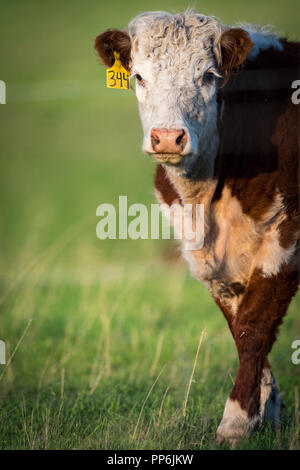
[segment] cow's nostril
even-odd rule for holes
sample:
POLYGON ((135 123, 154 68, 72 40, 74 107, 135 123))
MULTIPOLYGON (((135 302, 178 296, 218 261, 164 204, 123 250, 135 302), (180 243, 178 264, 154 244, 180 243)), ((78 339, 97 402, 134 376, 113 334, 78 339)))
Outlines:
POLYGON ((184 142, 182 142, 183 140, 184 135, 185 137, 185 132, 183 129, 181 133, 176 139, 176 144, 179 145, 184 142))
POLYGON ((160 143, 160 139, 158 135, 157 134, 152 132, 151 137, 151 142, 153 149, 160 143))

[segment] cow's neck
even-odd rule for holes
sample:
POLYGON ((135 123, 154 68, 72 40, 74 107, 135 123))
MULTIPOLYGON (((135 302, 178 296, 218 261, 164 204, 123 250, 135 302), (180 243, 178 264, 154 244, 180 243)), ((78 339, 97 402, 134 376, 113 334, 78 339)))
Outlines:
MULTIPOLYGON (((169 179, 173 185, 183 204, 191 204, 196 203, 201 204, 201 203, 206 205, 210 203, 218 181, 214 175, 214 163, 207 165, 201 167, 202 157, 198 156, 195 160, 192 165, 190 165, 186 172, 182 173, 183 172, 177 173, 171 168, 166 167, 167 174, 169 179)), ((213 156, 207 161, 214 162, 215 158, 213 156)))
POLYGON ((217 180, 212 177, 204 180, 195 180, 188 178, 184 176, 177 175, 173 172, 167 169, 167 173, 170 180, 178 193, 183 204, 198 203, 203 203, 212 197, 217 184, 217 180))

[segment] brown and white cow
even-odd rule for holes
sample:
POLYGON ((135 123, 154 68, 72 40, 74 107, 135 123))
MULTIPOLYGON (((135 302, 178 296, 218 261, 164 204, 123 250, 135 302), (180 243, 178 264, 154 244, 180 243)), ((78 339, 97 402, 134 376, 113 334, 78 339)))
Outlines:
POLYGON ((143 150, 154 157, 158 164, 155 182, 158 200, 171 206, 174 201, 191 204, 202 203, 205 207, 205 231, 203 248, 195 250, 187 249, 182 241, 182 251, 193 275, 206 285, 225 316, 236 344, 240 363, 234 387, 226 403, 223 418, 217 430, 218 441, 225 439, 234 442, 244 435, 250 435, 266 418, 273 423, 280 419, 281 397, 269 365, 268 358, 279 327, 298 286, 299 248, 298 164, 299 150, 299 107, 292 103, 292 82, 299 77, 299 44, 282 39, 263 28, 251 25, 232 27, 221 24, 217 19, 191 11, 177 15, 161 12, 144 13, 132 20, 126 31, 109 30, 96 37, 95 47, 104 65, 111 66, 114 60, 113 51, 119 52, 123 64, 136 78, 136 91, 144 133, 143 150))

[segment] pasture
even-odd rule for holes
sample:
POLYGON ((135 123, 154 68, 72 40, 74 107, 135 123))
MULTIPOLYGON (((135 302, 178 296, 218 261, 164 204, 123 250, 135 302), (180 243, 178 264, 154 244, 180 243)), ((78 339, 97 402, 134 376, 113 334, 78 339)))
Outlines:
MULTIPOLYGON (((105 68, 101 67, 93 50, 93 37, 109 27, 124 27, 132 17, 145 10, 183 11, 192 4, 182 0, 116 2, 65 0, 48 2, 0 0, 0 77, 7 85, 7 105, 0 105, 0 287, 0 339, 6 342, 7 365, 0 365, 0 449, 225 449, 215 444, 215 431, 221 419, 225 401, 231 390, 238 363, 235 347, 225 320, 204 287, 190 276, 186 265, 180 260, 175 242, 163 240, 100 240, 96 238, 96 207, 102 203, 118 204, 119 195, 127 195, 129 204, 137 202, 148 205, 155 202, 153 187, 154 163, 140 151, 142 134, 134 91, 108 90, 105 85, 105 68)), ((282 429, 274 433, 267 426, 257 435, 240 443, 239 449, 299 449, 299 418, 300 366, 291 362, 291 343, 300 337, 299 294, 292 303, 270 358, 286 407, 282 429)), ((192 5, 201 12, 218 16, 225 22, 247 21, 257 23, 270 23, 293 39, 299 39, 297 1, 271 1, 205 0, 192 5)))

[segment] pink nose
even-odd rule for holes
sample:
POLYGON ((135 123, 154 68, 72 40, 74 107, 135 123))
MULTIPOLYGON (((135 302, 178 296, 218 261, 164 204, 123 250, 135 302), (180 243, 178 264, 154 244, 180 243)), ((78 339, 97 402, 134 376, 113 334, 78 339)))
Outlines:
POLYGON ((169 153, 180 154, 182 153, 187 142, 187 135, 184 129, 176 129, 156 128, 151 129, 151 142, 152 148, 155 153, 169 153))

